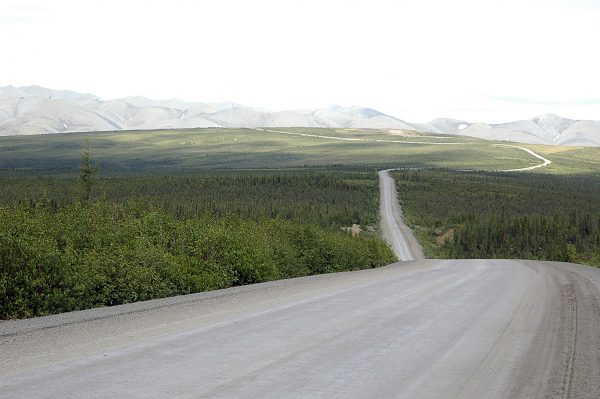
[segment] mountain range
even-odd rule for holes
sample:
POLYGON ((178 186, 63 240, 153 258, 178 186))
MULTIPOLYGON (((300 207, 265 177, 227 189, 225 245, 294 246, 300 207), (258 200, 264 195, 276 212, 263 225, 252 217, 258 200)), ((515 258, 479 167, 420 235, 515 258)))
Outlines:
POLYGON ((271 111, 230 102, 210 103, 188 102, 179 99, 163 100, 153 100, 142 97, 129 97, 111 100, 103 100, 94 95, 61 90, 54 90, 36 86, 17 87, 8 86, 0 88, 0 136, 95 131, 140 130, 170 128, 217 127, 321 127, 396 129, 478 137, 484 139, 546 144, 585 146, 600 146, 600 121, 586 120, 573 120, 550 114, 544 115, 531 119, 499 124, 475 123, 442 117, 426 123, 411 123, 369 108, 332 106, 314 110, 271 111))

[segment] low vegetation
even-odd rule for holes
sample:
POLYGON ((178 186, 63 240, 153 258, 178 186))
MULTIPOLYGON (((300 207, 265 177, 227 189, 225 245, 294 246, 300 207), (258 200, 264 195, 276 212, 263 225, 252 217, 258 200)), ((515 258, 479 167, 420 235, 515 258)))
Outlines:
POLYGON ((208 214, 181 219, 159 208, 135 201, 125 204, 116 204, 105 201, 96 201, 86 206, 79 203, 52 209, 42 203, 35 206, 0 206, 0 218, 3 222, 0 231, 0 318, 29 317, 106 305, 113 305, 155 298, 306 275, 376 267, 394 262, 394 257, 384 243, 373 237, 354 237, 343 232, 324 229, 310 224, 280 219, 254 221, 233 216, 219 217, 208 214))
MULTIPOLYGON (((20 318, 222 288, 271 280, 323 273, 376 267, 391 263, 396 259, 387 246, 374 235, 364 234, 354 237, 340 228, 353 223, 375 223, 377 219, 377 180, 373 173, 247 172, 238 175, 212 173, 208 175, 152 178, 140 177, 97 179, 92 190, 88 180, 57 178, 34 179, 3 178, 0 193, 0 306, 0 318, 20 318)), ((86 168, 82 168, 82 176, 88 176, 86 168)))
POLYGON ((232 129, 209 128, 201 129, 59 134, 31 136, 0 137, 0 173, 13 176, 23 172, 30 176, 32 172, 39 174, 77 173, 82 144, 89 140, 95 161, 104 174, 141 173, 147 172, 167 174, 213 169, 292 168, 367 165, 374 168, 409 167, 434 167, 492 169, 506 169, 532 166, 540 162, 517 148, 494 146, 483 140, 450 137, 446 139, 430 139, 419 136, 417 142, 427 141, 436 142, 449 141, 457 145, 410 144, 415 138, 395 136, 377 131, 364 133, 354 130, 326 129, 292 129, 297 133, 306 132, 310 134, 367 139, 369 141, 344 141, 274 133, 250 129, 232 129), (404 141, 404 143, 379 142, 374 139, 388 139, 404 141))
POLYGON ((576 262, 600 266, 600 178, 587 175, 566 175, 560 176, 536 173, 509 173, 438 171, 426 170, 394 172, 400 201, 410 223, 415 229, 429 256, 440 258, 517 258, 576 262))

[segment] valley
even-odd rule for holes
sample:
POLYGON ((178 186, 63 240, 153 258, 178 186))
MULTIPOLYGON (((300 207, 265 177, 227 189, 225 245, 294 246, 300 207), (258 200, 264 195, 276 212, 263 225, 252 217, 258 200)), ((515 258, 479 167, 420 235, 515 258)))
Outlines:
POLYGON ((0 64, 0 399, 222 398, 311 399, 600 399, 600 51, 600 4, 599 0, 507 1, 438 0, 248 1, 136 0, 0 0, 0 32, 5 56, 0 64))
POLYGON ((555 260, 596 265, 598 254, 597 202, 600 179, 598 148, 514 145, 465 137, 355 129, 235 129, 209 129, 76 133, 0 138, 0 260, 0 307, 4 321, 0 321, 0 387, 10 397, 90 396, 145 394, 238 397, 240 392, 291 398, 308 389, 323 395, 398 397, 492 397, 539 398, 559 392, 564 398, 596 394, 597 336, 588 333, 596 329, 598 269, 555 260), (81 180, 82 153, 88 148, 94 175, 89 197, 83 195, 81 180), (433 258, 524 258, 530 260, 424 259, 433 258), (348 226, 359 226, 359 235, 350 234, 348 226))

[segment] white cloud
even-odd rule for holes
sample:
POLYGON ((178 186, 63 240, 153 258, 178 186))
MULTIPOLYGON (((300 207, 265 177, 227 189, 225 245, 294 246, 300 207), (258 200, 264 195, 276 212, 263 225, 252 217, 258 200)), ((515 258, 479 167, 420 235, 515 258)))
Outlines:
POLYGON ((427 0, 316 1, 236 0, 208 1, 176 0, 152 1, 132 0, 126 1, 27 0, 1 2, 0 23, 0 40, 6 55, 0 65, 0 84, 33 84, 91 92, 107 98, 131 95, 143 95, 158 98, 178 97, 190 100, 207 101, 228 100, 275 109, 310 108, 333 103, 370 106, 411 121, 424 121, 437 116, 452 116, 467 119, 496 121, 514 119, 527 112, 557 112, 573 117, 599 118, 596 105, 525 104, 493 100, 489 97, 521 97, 550 101, 592 98, 600 92, 600 53, 596 50, 600 29, 600 10, 593 3, 565 1, 489 1, 457 0, 452 2, 427 0))

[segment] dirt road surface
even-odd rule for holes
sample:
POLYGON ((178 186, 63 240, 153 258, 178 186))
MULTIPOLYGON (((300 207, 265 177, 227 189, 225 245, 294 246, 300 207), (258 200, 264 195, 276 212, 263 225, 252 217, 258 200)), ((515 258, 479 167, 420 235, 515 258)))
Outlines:
POLYGON ((386 241, 396 255, 400 261, 425 259, 422 248, 416 239, 413 232, 404 223, 401 210, 397 200, 396 188, 394 179, 389 174, 389 170, 381 170, 379 174, 380 198, 380 225, 383 239, 386 241))
POLYGON ((600 398, 600 320, 598 308, 600 299, 600 270, 569 264, 522 261, 487 260, 423 261, 398 263, 383 268, 289 280, 199 294, 27 320, 0 322, 0 398, 243 398, 600 398))

